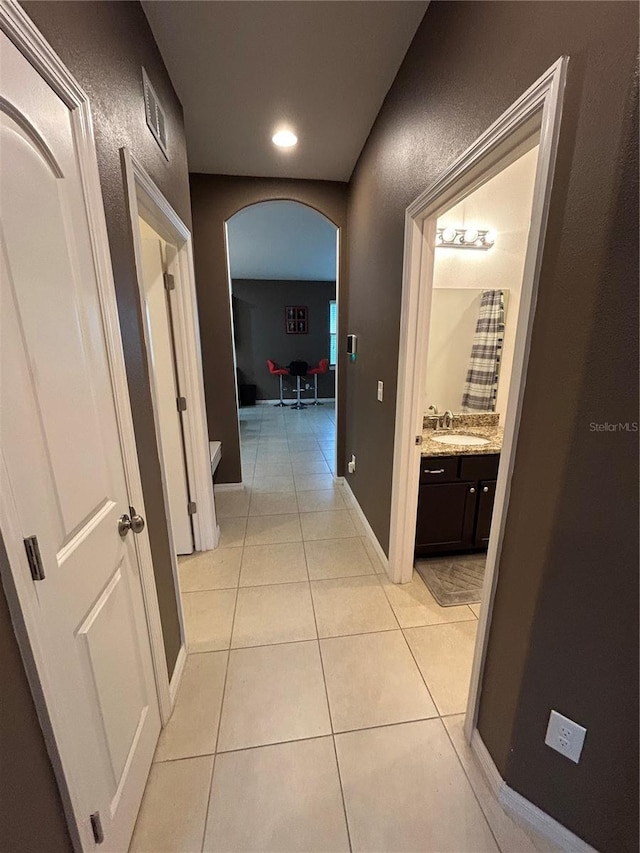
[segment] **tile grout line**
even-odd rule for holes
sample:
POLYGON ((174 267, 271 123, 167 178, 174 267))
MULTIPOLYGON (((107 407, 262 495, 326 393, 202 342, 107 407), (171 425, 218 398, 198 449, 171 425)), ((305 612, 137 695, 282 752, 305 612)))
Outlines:
MULTIPOLYGON (((222 693, 220 705, 220 711, 214 744, 214 752, 211 771, 211 776, 207 801, 207 808, 204 822, 201 849, 203 852, 210 817, 214 778, 215 769, 218 752, 218 743, 221 725, 224 706, 231 654, 231 644, 235 622, 235 618, 239 591, 239 587, 236 587, 236 592, 229 642, 229 647, 227 650, 227 655, 222 693)), ((243 553, 241 556, 241 564, 242 562, 243 553)))
MULTIPOLYGON (((438 720, 443 721, 450 717, 460 716, 459 712, 442 716, 423 717, 365 726, 321 734, 315 734, 308 736, 285 740, 281 740, 243 746, 225 750, 217 750, 213 752, 207 752, 156 761, 153 765, 167 764, 180 761, 188 761, 192 759, 213 756, 227 755, 252 750, 261 749, 265 747, 299 743, 306 741, 335 737, 347 734, 354 734, 359 732, 390 728, 418 723, 438 720)), ((314 642, 312 639, 304 642, 314 642)))
POLYGON ((331 737, 339 784, 349 850, 352 851, 351 835, 350 831, 343 785, 340 769, 335 738, 334 724, 328 692, 323 656, 317 622, 313 592, 310 579, 305 546, 303 541, 303 548, 305 555, 305 562, 309 579, 309 586, 315 625, 316 627, 318 650, 321 666, 325 695, 331 730, 331 737))
MULTIPOLYGON (((351 637, 364 636, 381 633, 392 633, 398 631, 410 630, 411 629, 393 628, 384 628, 371 631, 363 631, 347 634, 340 634, 317 637, 322 640, 347 639, 351 637)), ((272 643, 265 643, 248 646, 237 647, 237 649, 242 649, 259 648, 297 643, 310 642, 317 638, 312 638, 297 640, 286 640, 282 642, 272 643)), ((231 646, 215 649, 207 649, 195 650, 188 652, 189 655, 204 654, 208 654, 233 650, 231 646)), ((458 622, 450 623, 436 623, 435 625, 415 626, 416 627, 438 627, 442 625, 460 624, 458 622)), ((458 713, 464 713, 461 711, 440 715, 443 716, 453 716, 458 713)), ((305 581, 299 581, 293 583, 308 583, 305 581)), ((372 577, 369 575, 362 577, 372 577)), ((467 621, 476 621, 474 620, 464 620, 467 621)))
MULTIPOLYGON (((369 729, 384 728, 397 725, 405 725, 412 722, 418 722, 422 720, 433 719, 440 719, 453 749, 467 779, 470 785, 470 780, 446 726, 443 720, 452 714, 441 714, 428 686, 428 685, 407 638, 404 629, 388 595, 385 581, 387 580, 385 575, 380 575, 375 570, 375 565, 372 558, 367 551, 367 556, 370 563, 372 563, 373 575, 377 578, 378 584, 382 586, 386 601, 394 616, 394 619, 398 627, 381 631, 366 631, 353 634, 336 635, 335 639, 379 633, 387 633, 390 631, 400 630, 416 667, 417 667, 428 694, 431 700, 436 713, 436 717, 422 717, 415 720, 406 720, 385 724, 378 726, 368 726, 346 730, 344 733, 360 731, 369 729)), ((336 733, 331 713, 323 658, 321 640, 318 629, 317 618, 313 593, 313 583, 310 577, 307 555, 306 546, 308 542, 328 541, 320 539, 312 539, 306 540, 303 535, 301 542, 305 560, 305 565, 307 576, 307 582, 310 592, 317 641, 325 690, 325 698, 328 710, 331 728, 331 735, 334 748, 334 752, 340 785, 347 832, 349 837, 349 844, 351 850, 351 843, 348 819, 346 809, 346 804, 337 753, 336 734, 341 734, 344 732, 336 733)), ((305 581, 296 581, 282 582, 279 584, 259 584, 254 587, 240 587, 240 572, 238 578, 238 582, 236 586, 236 595, 232 625, 231 638, 233 635, 237 606, 237 601, 241 588, 258 588, 261 586, 282 585, 305 581)), ((301 515, 299 495, 307 491, 315 491, 313 490, 299 488, 294 474, 294 483, 292 492, 296 499, 298 520, 301 524, 301 515)), ((459 621, 477 621, 477 617, 468 605, 469 613, 469 618, 464 620, 456 620, 452 623, 440 622, 424 626, 411 626, 414 627, 430 627, 445 624, 454 624, 459 621)), ((474 789, 474 796, 477 801, 486 822, 493 837, 497 845, 497 840, 489 822, 476 795, 474 789)), ((358 529, 356 526, 356 536, 344 537, 327 537, 327 539, 341 540, 358 538, 362 541, 365 537, 361 534, 358 534, 358 529)), ((333 580, 348 579, 356 577, 370 577, 372 574, 355 576, 351 575, 347 575, 342 578, 324 578, 319 580, 333 580)), ((287 434, 287 442, 305 438, 302 434, 292 433, 291 435, 287 434)), ((231 651, 227 648, 227 666, 225 674, 224 691, 226 693, 226 685, 231 651)), ((228 750, 228 752, 243 751, 247 749, 260 748, 271 744, 258 744, 251 747, 245 747, 235 750, 228 750)), ((300 480, 304 477, 322 476, 323 475, 310 472, 303 474, 301 471, 300 480)), ((291 741, 283 741, 279 743, 293 743, 303 740, 310 740, 319 737, 314 735, 314 738, 301 738, 291 741)), ((263 444, 261 439, 259 439, 258 446, 258 452, 262 444, 263 450, 267 450, 267 441, 263 444)), ((262 543, 256 547, 267 547, 270 545, 285 544, 287 543, 262 543)), ((218 743, 220 724, 220 720, 216 737, 216 753, 218 754, 218 743)), ((270 516, 260 516, 263 517, 276 517, 279 515, 284 515, 289 513, 275 513, 270 516)), ((308 640, 290 641, 287 643, 312 642, 314 641, 308 640)), ((312 510, 312 512, 330 512, 333 510, 312 510)), ((282 645, 282 643, 261 644, 265 646, 276 645, 282 645)), ((251 480, 251 489, 255 480, 255 474, 251 480)), ((250 646, 242 648, 258 648, 261 646, 250 646)), ((249 508, 247 518, 251 517, 249 508)), ((261 412, 261 418, 267 412, 261 412)), ((261 428, 265 421, 260 421, 261 428)), ((205 823, 205 828, 208 821, 209 814, 205 823)), ((251 506, 252 496, 248 505, 251 506)), ((293 452, 289 447, 289 454, 293 452)), ((333 637, 321 639, 334 639, 333 637)), ((333 484, 332 491, 336 488, 333 484)), ((252 547, 245 544, 244 547, 252 547)), ((222 705, 221 707, 221 717, 222 719, 222 705)), ((212 772, 212 784, 213 782, 213 770, 212 772)), ((223 694, 223 704, 224 702, 224 692, 223 694)), ((230 637, 230 646, 232 641, 230 637)), ((271 475, 264 475, 266 477, 271 475)), ((289 460, 291 464, 290 456, 289 460)))
POLYGON ((440 710, 430 689, 425 676, 421 668, 418 663, 417 659, 405 634, 404 629, 400 628, 405 643, 417 668, 429 696, 439 719, 441 717, 440 710))
POLYGON ((484 809, 481 801, 476 792, 475 788, 455 745, 447 726, 444 721, 447 716, 457 716, 459 715, 440 715, 440 719, 446 735, 450 743, 457 760, 467 781, 491 835, 495 842, 497 848, 500 853, 503 853, 502 848, 494 831, 488 816, 484 809))
MULTIPOLYGON (((417 668, 426 690, 436 711, 438 718, 442 717, 440 710, 430 689, 425 676, 419 664, 411 646, 406 636, 405 631, 399 620, 391 601, 386 590, 386 585, 380 581, 384 593, 388 603, 395 617, 405 643, 417 668)), ((439 624, 454 624, 452 623, 436 623, 439 624)), ((416 627, 430 627, 428 626, 413 626, 416 627)), ((459 620, 462 621, 472 621, 470 620, 459 620)))

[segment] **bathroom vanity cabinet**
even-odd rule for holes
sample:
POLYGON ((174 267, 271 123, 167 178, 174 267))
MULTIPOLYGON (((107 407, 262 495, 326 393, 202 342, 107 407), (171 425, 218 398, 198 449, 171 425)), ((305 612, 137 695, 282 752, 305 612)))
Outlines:
POLYGON ((500 454, 421 457, 420 462, 420 481, 416 533, 416 555, 421 556, 467 551, 485 550, 488 543, 500 454))

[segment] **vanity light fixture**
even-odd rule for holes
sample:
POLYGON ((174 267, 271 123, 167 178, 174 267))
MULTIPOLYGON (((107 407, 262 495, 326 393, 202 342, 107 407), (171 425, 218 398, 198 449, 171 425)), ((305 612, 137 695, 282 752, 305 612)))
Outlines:
POLYGON ((284 148, 290 148, 296 145, 298 140, 296 135, 290 130, 286 129, 282 129, 274 134, 272 137, 272 141, 277 147, 284 148))
POLYGON ((495 234, 488 229, 460 228, 447 227, 445 228, 437 228, 436 239, 436 246, 450 248, 474 249, 479 250, 488 250, 495 244, 495 234))

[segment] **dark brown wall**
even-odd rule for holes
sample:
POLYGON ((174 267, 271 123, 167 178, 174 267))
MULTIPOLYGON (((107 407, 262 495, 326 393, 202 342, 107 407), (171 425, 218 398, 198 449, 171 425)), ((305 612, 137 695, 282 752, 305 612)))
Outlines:
MULTIPOLYGON (((617 431, 619 422, 638 425, 637 377, 632 364, 638 360, 638 123, 637 108, 628 112, 628 134, 622 148, 618 187, 607 222, 599 217, 608 244, 594 272, 600 283, 594 293, 592 325, 582 367, 563 477, 563 497, 558 501, 548 539, 545 572, 531 630, 531 641, 513 732, 508 773, 510 784, 550 812, 562 801, 566 822, 581 834, 587 826, 592 842, 599 850, 625 851, 638 850, 638 500, 638 432, 617 431), (553 751, 538 748, 550 706, 585 724, 588 732, 579 771, 553 751), (610 426, 601 431, 596 428, 608 422, 610 426)), ((487 677, 486 690, 496 696, 502 678, 496 668, 513 628, 513 616, 503 610, 493 624, 491 681, 487 677)), ((580 266, 585 276, 590 271, 581 259, 580 266)), ((516 532, 510 538, 513 552, 516 532)))
MULTIPOLYGON (((330 219, 341 231, 339 278, 339 300, 347 301, 346 228, 347 185, 342 183, 190 174, 191 188, 195 265, 204 377, 210 439, 222 441, 223 451, 217 474, 217 482, 241 482, 240 451, 237 418, 235 408, 235 384, 224 227, 226 221, 239 210, 254 203, 270 200, 293 200, 309 205, 330 219)), ((344 457, 343 443, 345 398, 339 375, 338 386, 338 425, 337 448, 339 461, 344 457)), ((339 367, 343 365, 346 328, 346 312, 342 311, 339 317, 339 367)))
MULTIPOLYGON (((267 357, 284 367, 294 360, 306 360, 311 368, 317 365, 321 358, 329 358, 329 302, 335 298, 335 282, 318 281, 264 280, 233 279, 232 297, 237 366, 240 381, 257 385, 257 398, 270 400, 278 397, 278 379, 269 374, 266 362, 267 357), (285 327, 285 306, 306 306, 308 310, 308 334, 287 334, 285 327)), ((335 390, 335 370, 318 376, 318 397, 333 397, 335 390)), ((284 378, 285 397, 292 397, 296 379, 284 378)), ((312 396, 312 392, 306 392, 304 397, 312 396)), ((310 376, 308 382, 314 384, 310 376)))
POLYGON ((352 179, 349 215, 349 330, 360 334, 358 362, 347 367, 347 431, 345 452, 358 454, 358 470, 349 480, 382 544, 388 539, 405 208, 563 53, 570 58, 561 137, 533 334, 520 434, 480 707, 479 730, 506 782, 599 849, 615 851, 637 850, 637 562, 636 433, 591 433, 590 423, 637 421, 637 211, 632 203, 637 196, 630 167, 638 157, 630 140, 638 31, 637 5, 624 3, 432 2, 373 128, 352 179), (589 728, 582 760, 577 766, 552 752, 542 743, 550 709, 555 708, 589 728), (375 402, 376 379, 385 379, 385 404, 375 402))
MULTIPOLYGON (((100 172, 140 463, 144 484, 147 521, 150 534, 167 657, 172 671, 179 646, 179 630, 161 490, 160 475, 142 338, 132 244, 128 225, 119 148, 127 144, 184 220, 190 224, 189 192, 182 113, 139 3, 124 2, 24 2, 23 7, 87 93, 91 102, 100 172), (145 126, 142 104, 140 65, 144 65, 168 113, 170 162, 166 161, 145 126)), ((9 617, 4 591, 0 590, 0 659, 2 663, 0 738, 2 749, 0 772, 3 780, 1 849, 6 851, 39 850, 45 838, 48 851, 71 849, 61 803, 9 617)))
POLYGON ((21 4, 86 92, 91 104, 100 174, 139 458, 144 490, 146 519, 150 537, 168 668, 171 673, 181 645, 161 480, 161 472, 155 434, 132 243, 119 149, 127 145, 189 228, 191 224, 190 201, 182 109, 170 81, 141 6, 136 2, 30 2, 21 4), (146 126, 144 113, 141 70, 144 66, 167 114, 169 161, 165 158, 146 126))
MULTIPOLYGON (((0 777, 3 792, 0 798, 0 850, 4 853, 29 853, 42 849, 43 839, 47 838, 47 852, 62 853, 72 849, 61 802, 54 775, 40 727, 27 678, 14 633, 4 591, 0 585, 0 655, 2 678, 2 696, 0 702, 0 777)), ((10 571, 4 546, 0 538, 0 562, 3 574, 10 571)))

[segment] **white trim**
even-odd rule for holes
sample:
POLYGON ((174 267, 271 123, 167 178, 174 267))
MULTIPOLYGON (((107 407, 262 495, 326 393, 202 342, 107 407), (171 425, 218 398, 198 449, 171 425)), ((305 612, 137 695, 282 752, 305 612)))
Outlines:
MULTIPOLYGON (((126 147, 121 149, 125 175, 141 303, 144 304, 144 285, 141 271, 138 217, 151 220, 149 224, 161 230, 177 250, 178 287, 171 293, 177 369, 180 392, 187 398, 188 408, 183 414, 184 436, 187 476, 191 500, 196 501, 198 509, 192 518, 195 550, 200 552, 217 547, 216 524, 203 379, 192 242, 191 233, 153 181, 126 147)), ((160 446, 160 438, 151 371, 149 331, 144 323, 148 366, 158 441, 160 446)))
POLYGON ((541 809, 521 795, 504 782, 499 797, 499 802, 506 812, 527 825, 564 851, 568 853, 598 853, 593 847, 541 809))
POLYGON ((209 447, 210 469, 212 479, 215 474, 222 458, 222 443, 219 441, 209 441, 209 447))
MULTIPOLYGON (((342 234, 342 228, 318 209, 305 202, 294 199, 289 199, 294 203, 309 208, 332 225, 336 230, 336 264, 335 293, 337 334, 338 338, 337 363, 331 370, 335 373, 334 382, 334 395, 329 398, 318 397, 319 400, 334 400, 334 411, 335 417, 334 432, 336 439, 336 445, 334 453, 334 470, 338 471, 338 444, 339 406, 338 384, 341 371, 339 342, 340 336, 340 265, 342 234)), ((234 376, 237 376, 237 360, 233 311, 233 281, 231 275, 228 224, 233 217, 242 210, 255 205, 283 200, 275 197, 251 203, 233 213, 224 223, 225 265, 228 283, 229 309, 232 343, 234 371, 234 376)), ((242 441, 240 427, 240 406, 237 382, 235 386, 237 425, 240 454, 242 450, 242 441)), ((280 403, 279 399, 272 400, 256 400, 256 405, 275 405, 280 403)), ((294 404, 297 398, 294 391, 294 397, 285 398, 283 391, 283 401, 289 405, 294 404)), ((303 397, 301 391, 301 402, 309 402, 313 397, 303 397)))
MULTIPOLYGON (((154 423, 161 473, 161 481, 172 572, 180 632, 180 643, 182 648, 186 642, 186 634, 176 553, 171 526, 168 522, 170 517, 166 475, 163 467, 162 444, 158 421, 154 379, 151 372, 150 343, 150 331, 145 313, 142 309, 143 320, 142 324, 146 353, 148 379, 154 417, 154 423)), ((128 159, 128 151, 121 149, 125 181, 125 189, 128 202, 140 303, 144 307, 141 249, 137 220, 138 216, 137 189, 133 164, 128 159)), ((173 709, 170 691, 170 679, 164 646, 164 639, 158 611, 158 619, 150 633, 153 655, 165 653, 165 670, 156 675, 157 690, 160 702, 160 713, 163 727, 168 723, 173 709)), ((152 562, 145 568, 143 586, 157 590, 155 575, 152 562)))
POLYGON ((387 575, 389 574, 389 561, 372 528, 367 518, 357 500, 348 482, 344 480, 344 489, 348 500, 351 504, 364 528, 377 556, 381 563, 387 575))
POLYGON ((340 289, 340 282, 341 278, 340 274, 342 230, 339 226, 335 225, 336 229, 336 261, 335 284, 336 322, 336 363, 331 369, 334 373, 334 412, 335 420, 334 425, 335 447, 333 458, 334 463, 333 470, 337 472, 339 468, 338 447, 338 429, 340 420, 339 411, 339 384, 341 380, 343 367, 340 363, 340 314, 341 310, 340 289))
POLYGON ((486 780, 494 796, 498 799, 503 785, 505 784, 487 748, 482 739, 478 730, 474 729, 470 742, 470 746, 484 774, 486 780))
POLYGON ((215 492, 223 492, 242 491, 246 488, 243 482, 237 483, 231 483, 217 484, 213 487, 215 492))
POLYGON ((405 245, 391 513, 390 526, 389 575, 396 584, 410 581, 413 569, 420 447, 415 444, 415 437, 422 434, 424 377, 427 358, 437 217, 496 173, 496 165, 504 161, 506 146, 539 132, 539 149, 512 371, 490 538, 465 724, 465 733, 469 739, 476 723, 480 686, 497 577, 497 569, 504 531, 526 375, 527 364, 557 147, 568 58, 561 57, 429 187, 407 208, 405 219, 405 245))
MULTIPOLYGON (((144 517, 145 511, 121 336, 90 108, 88 98, 28 16, 14 0, 1 0, 0 5, 0 27, 71 111, 93 254, 118 426, 121 443, 129 502, 144 517)), ((38 713, 47 738, 74 845, 78 849, 94 849, 94 840, 89 837, 87 815, 82 812, 82 802, 67 766, 65 745, 75 737, 72 713, 56 705, 54 689, 48 677, 46 651, 39 642, 39 614, 30 606, 28 597, 15 586, 15 574, 4 579, 18 638, 38 713)), ((163 644, 153 644, 154 634, 162 638, 156 587, 147 580, 154 575, 148 532, 144 531, 134 538, 149 632, 154 672, 157 684, 167 680, 167 667, 163 644)), ((12 553, 11 535, 6 543, 11 565, 16 565, 17 553, 12 553)), ((158 699, 162 715, 165 698, 158 689, 158 699)))
POLYGON ((229 237, 228 224, 229 220, 225 220, 223 224, 224 234, 225 260, 225 271, 227 278, 227 287, 229 310, 229 318, 231 333, 231 340, 233 364, 233 375, 235 402, 236 426, 241 466, 242 468, 242 439, 240 425, 240 410, 239 391, 237 379, 238 373, 235 334, 235 326, 233 312, 233 284, 231 275, 230 262, 229 237))
POLYGON ((568 853, 598 853, 594 848, 555 819, 510 787, 502 778, 477 729, 474 729, 471 739, 471 748, 493 793, 501 806, 510 816, 562 850, 568 853))
POLYGON ((181 683, 187 658, 187 651, 186 644, 183 644, 180 648, 174 667, 173 673, 170 680, 169 691, 170 700, 172 710, 175 705, 176 696, 181 683))
MULTIPOLYGON (((245 406, 239 407, 243 410, 248 410, 260 406, 275 406, 279 403, 279 399, 270 399, 268 400, 256 400, 255 406, 245 406)), ((310 404, 313 400, 313 396, 307 397, 302 396, 302 394, 308 393, 306 389, 301 391, 301 397, 301 401, 310 404)), ((319 395, 318 399, 326 402, 335 401, 338 399, 333 394, 332 396, 323 398, 319 395)), ((294 403, 298 397, 294 396, 289 398, 283 397, 285 402, 294 403)), ((307 407, 311 408, 311 404, 307 407)))

